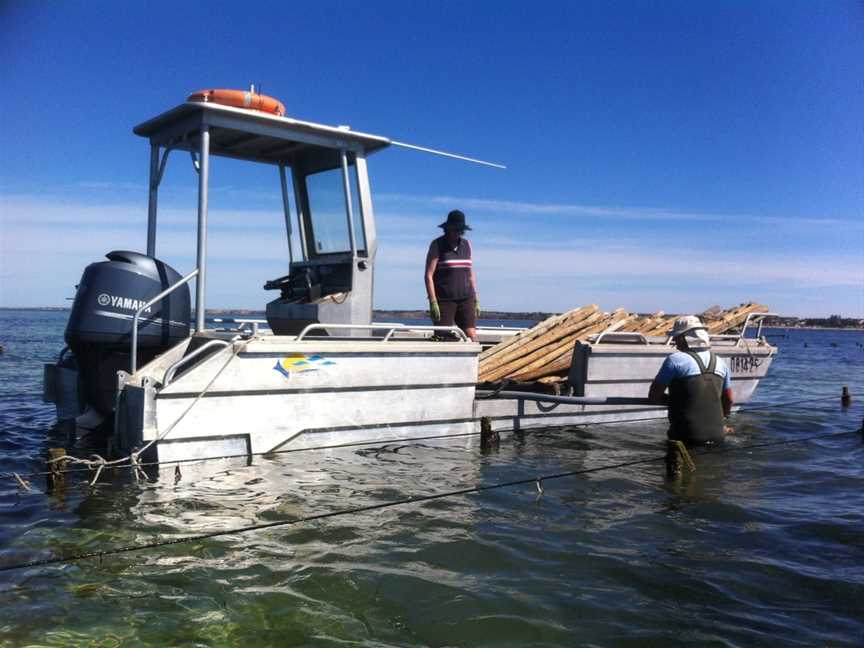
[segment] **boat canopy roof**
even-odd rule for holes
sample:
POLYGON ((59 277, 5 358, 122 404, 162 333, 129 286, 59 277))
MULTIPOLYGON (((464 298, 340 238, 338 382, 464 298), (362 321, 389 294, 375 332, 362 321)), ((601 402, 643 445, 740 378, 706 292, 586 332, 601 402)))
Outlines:
POLYGON ((206 122, 210 127, 210 154, 250 161, 290 166, 300 163, 306 171, 334 168, 339 164, 334 152, 343 149, 365 156, 391 145, 389 138, 353 131, 346 127, 335 127, 213 103, 187 102, 138 125, 132 130, 136 134, 150 139, 152 144, 171 149, 197 151, 201 126, 206 122))

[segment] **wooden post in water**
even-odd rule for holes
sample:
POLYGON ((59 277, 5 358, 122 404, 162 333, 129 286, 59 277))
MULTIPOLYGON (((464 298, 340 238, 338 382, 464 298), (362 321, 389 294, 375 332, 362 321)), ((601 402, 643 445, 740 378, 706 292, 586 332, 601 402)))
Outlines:
POLYGON ((499 441, 499 436, 497 432, 492 429, 491 417, 481 417, 481 450, 485 450, 497 445, 499 441))
POLYGON ((61 489, 65 486, 65 477, 63 473, 63 462, 58 459, 66 456, 65 448, 48 448, 47 453, 48 462, 47 467, 48 471, 47 480, 47 491, 51 493, 61 489))
POLYGON ((848 386, 843 386, 842 390, 841 399, 841 405, 844 407, 849 407, 851 403, 851 396, 848 389, 848 386))
POLYGON ((683 442, 679 440, 667 440, 667 448, 666 461, 667 477, 671 479, 676 479, 681 477, 685 465, 690 473, 696 472, 696 466, 683 442))

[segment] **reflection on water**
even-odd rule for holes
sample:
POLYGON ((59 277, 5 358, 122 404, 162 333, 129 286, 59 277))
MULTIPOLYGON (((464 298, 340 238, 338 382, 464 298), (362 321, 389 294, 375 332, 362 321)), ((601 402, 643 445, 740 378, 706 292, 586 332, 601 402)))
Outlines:
MULTIPOLYGON (((698 472, 669 483, 661 461, 544 482, 541 497, 534 484, 366 512, 62 565, 0 574, 0 646, 37 645, 385 645, 402 646, 694 644, 720 641, 740 645, 797 644, 857 645, 864 631, 859 605, 864 588, 862 472, 864 445, 855 436, 697 458, 698 472)), ((185 464, 178 484, 171 468, 153 482, 137 485, 127 473, 108 473, 93 490, 71 482, 63 495, 26 494, 9 481, 0 482, 2 562, 139 544, 314 515, 434 493, 663 455, 663 422, 552 430, 504 437, 497 448, 483 453, 476 439, 360 447, 256 457, 252 463, 185 464)), ((850 429, 861 423, 863 398, 840 410, 838 375, 857 393, 864 391, 864 377, 854 341, 830 348, 831 332, 791 332, 758 396, 762 404, 836 393, 839 401, 737 414, 731 447, 850 429)), ((30 350, 1 361, 3 472, 40 469, 51 412, 39 403, 33 360, 44 358, 58 323, 34 324, 30 350)))

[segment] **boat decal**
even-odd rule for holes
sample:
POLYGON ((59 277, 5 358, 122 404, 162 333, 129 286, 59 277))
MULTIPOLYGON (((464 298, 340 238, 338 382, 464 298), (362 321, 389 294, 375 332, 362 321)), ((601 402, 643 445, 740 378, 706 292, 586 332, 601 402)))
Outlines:
MULTIPOLYGON (((109 306, 134 312, 145 306, 145 301, 127 297, 118 296, 107 293, 100 293, 97 298, 97 303, 101 306, 105 307, 109 306)), ((151 307, 146 307, 145 312, 151 312, 151 307)))
POLYGON ((318 372, 324 367, 333 366, 337 363, 319 354, 312 354, 292 353, 278 360, 273 368, 283 375, 286 379, 290 379, 292 374, 318 372))

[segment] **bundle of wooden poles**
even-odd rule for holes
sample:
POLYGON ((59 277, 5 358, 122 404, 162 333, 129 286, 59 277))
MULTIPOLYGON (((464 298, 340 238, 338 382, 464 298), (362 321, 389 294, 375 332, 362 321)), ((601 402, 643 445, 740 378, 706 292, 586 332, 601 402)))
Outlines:
MULTIPOLYGON (((575 342, 603 332, 632 332, 652 336, 666 335, 679 315, 667 315, 660 311, 652 315, 638 315, 619 309, 611 313, 602 312, 596 305, 588 305, 549 318, 486 350, 480 355, 479 382, 497 382, 505 379, 518 382, 556 383, 565 380, 569 371, 575 342)), ((721 334, 742 325, 750 313, 769 311, 765 305, 750 302, 725 310, 715 305, 699 315, 710 334, 721 334)))

